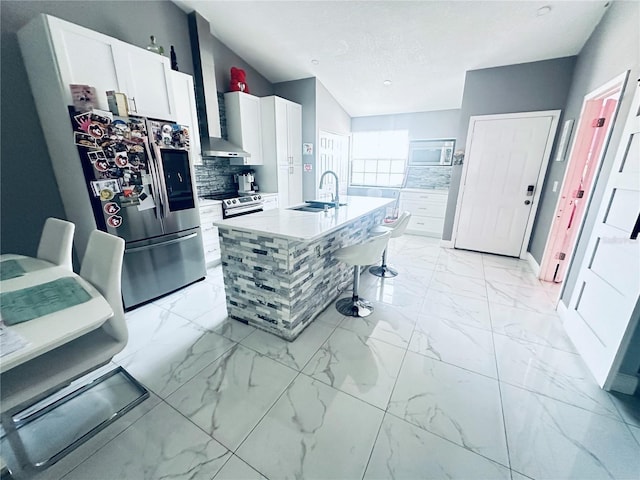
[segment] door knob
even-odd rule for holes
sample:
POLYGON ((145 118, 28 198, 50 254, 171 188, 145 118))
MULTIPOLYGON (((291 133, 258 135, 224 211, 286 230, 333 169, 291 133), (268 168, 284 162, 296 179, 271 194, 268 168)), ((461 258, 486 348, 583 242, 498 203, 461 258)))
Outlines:
POLYGON ((526 205, 530 205, 531 203, 531 201, 529 200, 525 200, 524 203, 526 205))

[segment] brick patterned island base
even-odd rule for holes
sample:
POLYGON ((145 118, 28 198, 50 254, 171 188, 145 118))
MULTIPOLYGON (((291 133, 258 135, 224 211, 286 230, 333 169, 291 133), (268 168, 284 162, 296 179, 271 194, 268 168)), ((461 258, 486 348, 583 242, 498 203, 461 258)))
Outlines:
POLYGON ((333 257, 337 249, 363 241, 371 228, 382 223, 388 206, 395 200, 391 199, 349 196, 344 200, 347 204, 336 210, 331 209, 327 212, 308 212, 285 209, 273 210, 215 222, 219 232, 227 308, 230 317, 279 336, 290 341, 295 339, 309 323, 338 297, 340 287, 351 282, 353 269, 333 257))

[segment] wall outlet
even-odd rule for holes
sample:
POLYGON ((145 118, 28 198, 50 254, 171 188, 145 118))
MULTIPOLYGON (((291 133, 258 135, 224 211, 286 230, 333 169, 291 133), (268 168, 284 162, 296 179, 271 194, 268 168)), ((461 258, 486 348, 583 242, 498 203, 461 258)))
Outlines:
POLYGON ((552 192, 556 192, 558 187, 558 181, 554 181, 553 183, 552 192))

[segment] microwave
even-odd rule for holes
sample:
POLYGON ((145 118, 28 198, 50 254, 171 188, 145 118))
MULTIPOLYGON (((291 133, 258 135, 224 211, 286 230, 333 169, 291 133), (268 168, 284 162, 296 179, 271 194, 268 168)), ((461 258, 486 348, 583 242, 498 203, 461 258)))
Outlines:
POLYGON ((409 166, 429 166, 452 165, 455 143, 455 139, 438 139, 434 140, 414 140, 409 143, 409 147, 408 162, 409 166))

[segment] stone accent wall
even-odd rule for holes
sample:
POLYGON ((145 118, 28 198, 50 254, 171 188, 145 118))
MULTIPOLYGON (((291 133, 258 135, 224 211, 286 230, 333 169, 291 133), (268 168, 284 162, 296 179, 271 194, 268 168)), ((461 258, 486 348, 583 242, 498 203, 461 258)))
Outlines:
POLYGON ((448 189, 451 182, 452 166, 434 166, 430 167, 408 167, 405 188, 427 189, 448 189))
POLYGON ((219 227, 227 309, 230 317, 275 334, 288 340, 294 340, 309 323, 333 301, 343 289, 351 290, 353 268, 338 261, 333 254, 339 248, 361 242, 368 236, 369 230, 383 221, 386 208, 381 208, 315 241, 304 242, 219 227))

